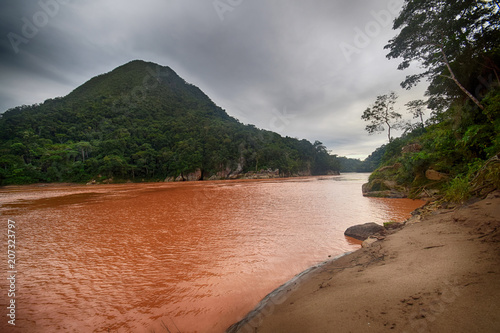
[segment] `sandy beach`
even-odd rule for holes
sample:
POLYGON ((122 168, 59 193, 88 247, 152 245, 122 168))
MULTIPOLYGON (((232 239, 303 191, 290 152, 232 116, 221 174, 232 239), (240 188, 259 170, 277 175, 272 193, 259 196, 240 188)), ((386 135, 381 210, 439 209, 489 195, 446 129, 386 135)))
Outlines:
POLYGON ((431 209, 411 218, 402 229, 389 233, 382 239, 365 248, 310 269, 266 297, 257 308, 241 321, 229 328, 227 332, 391 332, 500 332, 500 192, 496 191, 483 200, 471 201, 462 206, 431 209))

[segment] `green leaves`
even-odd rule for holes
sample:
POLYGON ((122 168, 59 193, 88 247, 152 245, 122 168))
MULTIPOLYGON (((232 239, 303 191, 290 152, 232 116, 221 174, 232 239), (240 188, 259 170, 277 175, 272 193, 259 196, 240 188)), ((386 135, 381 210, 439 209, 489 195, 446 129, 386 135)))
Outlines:
POLYGON ((462 203, 467 200, 470 196, 470 191, 469 178, 461 176, 457 176, 449 182, 445 190, 445 199, 452 202, 462 203))
POLYGON ((425 69, 422 73, 410 75, 401 83, 403 88, 410 89, 426 77, 431 81, 435 81, 441 76, 452 80, 459 87, 458 91, 446 85, 441 86, 442 90, 429 90, 430 95, 441 94, 454 96, 463 93, 482 109, 482 106, 473 94, 473 87, 466 86, 469 78, 457 74, 462 66, 468 66, 473 59, 484 65, 481 56, 494 52, 500 43, 500 11, 498 5, 492 1, 461 0, 457 1, 435 0, 406 0, 402 11, 394 22, 394 30, 399 30, 398 34, 384 47, 389 50, 387 59, 399 58, 403 59, 397 68, 401 70, 408 68, 413 63, 421 65, 425 69))
MULTIPOLYGON (((404 166, 391 176, 400 183, 413 188, 412 192, 417 193, 430 186, 438 190, 444 190, 445 199, 459 202, 469 198, 469 183, 482 169, 483 177, 482 184, 474 184, 477 189, 485 188, 484 183, 489 182, 488 188, 498 187, 498 168, 497 159, 491 169, 485 172, 483 165, 498 155, 500 151, 500 92, 497 88, 500 83, 498 76, 500 72, 500 55, 498 46, 500 42, 500 6, 498 1, 486 1, 464 0, 456 1, 434 0, 405 0, 402 11, 394 22, 394 29, 399 31, 385 48, 389 50, 387 58, 401 58, 398 69, 404 70, 414 64, 423 67, 422 73, 408 75, 401 86, 409 89, 425 78, 431 82, 427 90, 428 102, 412 101, 406 104, 413 117, 420 119, 420 126, 407 126, 404 135, 379 148, 385 152, 381 164, 386 167, 400 164, 404 166), (443 173, 447 176, 438 181, 429 180, 425 173, 430 169, 443 173), (422 147, 420 151, 401 154, 401 147, 415 143, 422 147), (425 105, 433 110, 425 128, 423 118, 425 105)), ((380 130, 383 124, 376 112, 379 108, 377 103, 366 111, 363 118, 371 122, 366 129, 371 132, 380 130)))
POLYGON ((377 96, 375 103, 370 107, 366 109, 361 117, 363 120, 371 122, 364 129, 370 134, 383 132, 387 126, 388 132, 388 137, 389 143, 392 139, 390 133, 392 128, 398 128, 398 120, 403 116, 394 110, 394 106, 398 97, 393 91, 389 94, 377 96))
POLYGON ((167 177, 174 177, 201 169, 205 175, 227 174, 227 170, 234 171, 239 167, 242 172, 271 168, 280 170, 283 175, 312 172, 325 173, 337 167, 335 157, 330 156, 323 145, 281 136, 275 133, 258 129, 251 125, 243 125, 211 101, 199 88, 187 83, 169 68, 140 61, 134 61, 110 72, 96 77, 79 87, 66 97, 48 100, 41 104, 14 108, 4 113, 0 119, 0 184, 58 181, 88 182, 99 175, 117 180, 163 180, 167 177))

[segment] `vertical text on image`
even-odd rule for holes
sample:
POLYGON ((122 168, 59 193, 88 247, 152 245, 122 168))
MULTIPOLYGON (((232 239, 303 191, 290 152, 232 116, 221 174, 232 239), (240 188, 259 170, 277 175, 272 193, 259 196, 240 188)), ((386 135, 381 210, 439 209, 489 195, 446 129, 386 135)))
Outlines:
POLYGON ((7 310, 8 324, 15 325, 16 313, 16 276, 17 272, 16 267, 16 233, 15 231, 16 225, 14 220, 8 219, 7 228, 7 266, 8 268, 7 273, 8 287, 8 291, 7 295, 9 299, 7 310))

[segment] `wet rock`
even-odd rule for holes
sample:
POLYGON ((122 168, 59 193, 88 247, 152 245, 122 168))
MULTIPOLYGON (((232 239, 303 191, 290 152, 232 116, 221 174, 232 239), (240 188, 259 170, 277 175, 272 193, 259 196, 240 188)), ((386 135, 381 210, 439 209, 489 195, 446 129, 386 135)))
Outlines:
POLYGON ((371 197, 401 198, 407 197, 407 192, 405 188, 397 184, 395 181, 382 179, 375 179, 362 185, 362 191, 364 196, 371 197))
POLYGON ((372 222, 368 223, 352 226, 347 229, 344 233, 345 236, 351 237, 360 240, 364 241, 365 240, 369 237, 375 234, 379 233, 383 233, 385 229, 384 227, 376 223, 372 222))
POLYGON ((390 188, 383 179, 375 179, 370 182, 362 185, 362 189, 363 193, 371 192, 376 191, 385 191, 390 190, 390 188))
POLYGON ((363 196, 367 197, 371 197, 390 198, 406 198, 407 196, 406 192, 405 192, 387 190, 385 191, 372 191, 363 193, 363 196))

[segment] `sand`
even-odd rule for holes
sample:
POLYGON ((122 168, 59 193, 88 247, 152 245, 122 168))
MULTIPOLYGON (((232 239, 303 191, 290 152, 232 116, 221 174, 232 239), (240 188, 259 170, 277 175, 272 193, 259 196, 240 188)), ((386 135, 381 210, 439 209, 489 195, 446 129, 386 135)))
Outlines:
POLYGON ((404 227, 367 247, 310 269, 271 294, 251 313, 242 321, 228 330, 232 332, 288 332, 441 332, 500 332, 500 191, 491 194, 484 200, 472 202, 460 207, 433 210, 426 215, 419 215, 409 220, 404 227))

